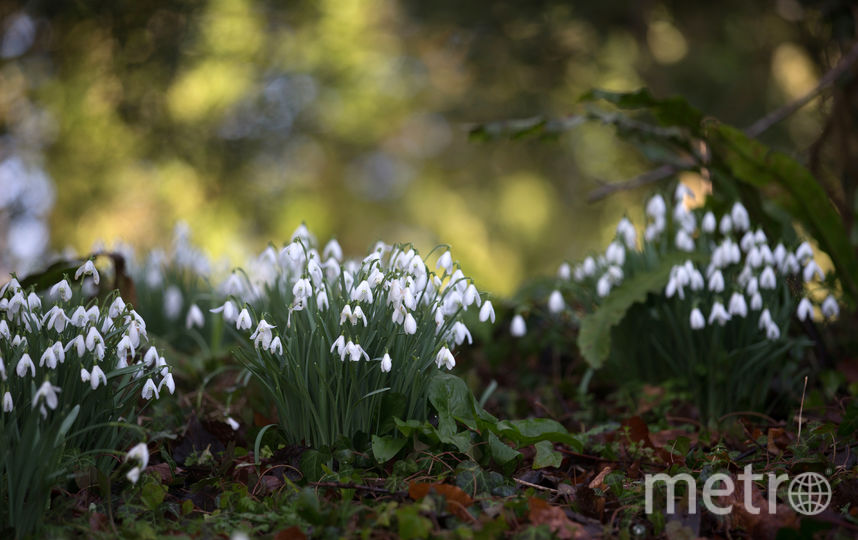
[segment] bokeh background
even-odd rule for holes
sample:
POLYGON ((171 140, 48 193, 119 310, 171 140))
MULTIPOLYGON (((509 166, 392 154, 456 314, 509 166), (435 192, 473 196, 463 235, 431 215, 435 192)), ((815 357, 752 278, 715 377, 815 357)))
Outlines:
MULTIPOLYGON (((473 123, 540 115, 559 116, 575 112, 577 97, 592 87, 629 91, 646 85, 658 96, 681 94, 703 110, 741 128, 808 91, 837 59, 837 13, 850 11, 849 1, 567 1, 335 0, 283 2, 254 0, 158 0, 0 1, 0 271, 28 269, 47 253, 70 249, 86 253, 96 241, 122 239, 142 251, 165 244, 177 220, 189 223, 195 240, 213 256, 238 264, 270 242, 281 243, 303 220, 322 240, 334 234, 349 252, 360 253, 376 240, 414 242, 423 249, 445 241, 483 288, 502 294, 512 292, 526 277, 553 271, 563 259, 574 259, 604 243, 622 212, 637 212, 644 193, 623 193, 591 205, 586 194, 603 182, 623 181, 652 166, 606 127, 586 124, 555 141, 470 141, 466 133, 473 123)), ((817 100, 765 134, 766 143, 800 154, 819 135, 827 104, 817 100)))

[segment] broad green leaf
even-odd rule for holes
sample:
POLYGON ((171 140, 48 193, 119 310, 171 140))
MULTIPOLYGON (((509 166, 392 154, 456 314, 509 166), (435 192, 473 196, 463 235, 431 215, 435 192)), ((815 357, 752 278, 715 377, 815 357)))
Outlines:
POLYGON ((538 442, 534 445, 536 452, 533 462, 532 469, 538 469, 548 467, 560 467, 563 459, 562 454, 561 454, 555 450, 552 442, 546 440, 538 442))
POLYGON ((581 97, 579 101, 588 101, 605 100, 621 108, 630 109, 648 109, 663 126, 678 126, 686 128, 696 135, 700 133, 704 114, 690 105, 683 97, 672 97, 661 99, 654 98, 646 87, 634 92, 613 92, 596 89, 589 91, 581 97))
POLYGON ((557 421, 545 418, 531 418, 522 420, 503 420, 497 423, 497 432, 520 445, 530 445, 544 440, 563 443, 580 450, 583 445, 574 437, 557 421))
POLYGON ((488 440, 489 449, 492 459, 506 471, 518 461, 523 455, 502 441, 493 433, 489 433, 488 440))
POLYGON ((374 435, 372 437, 372 449, 373 455, 378 463, 385 463, 391 459, 403 448, 407 441, 407 439, 390 437, 381 437, 374 435))
POLYGON ((403 507, 396 511, 396 516, 398 523, 398 536, 404 540, 424 538, 428 538, 433 528, 432 522, 419 514, 419 510, 417 506, 412 505, 403 507))
POLYGON ((442 437, 451 437, 457 432, 456 417, 468 418, 472 416, 472 404, 473 396, 462 379, 452 374, 439 372, 429 383, 428 392, 428 399, 437 412, 439 420, 438 431, 442 437))
POLYGON ((140 496, 142 501, 150 511, 154 511, 160 506, 164 499, 167 492, 167 487, 162 485, 156 481, 147 479, 142 487, 140 496))

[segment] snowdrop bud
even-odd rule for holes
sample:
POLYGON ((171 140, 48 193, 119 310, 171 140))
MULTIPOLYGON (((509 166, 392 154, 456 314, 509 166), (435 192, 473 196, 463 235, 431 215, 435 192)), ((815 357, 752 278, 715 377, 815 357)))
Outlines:
POLYGON ((833 295, 829 295, 823 302, 821 308, 822 313, 824 317, 829 318, 837 317, 839 314, 839 306, 837 301, 833 295))
POLYGON ((99 366, 95 365, 92 369, 90 376, 90 383, 92 390, 96 390, 98 387, 100 382, 106 385, 107 381, 106 376, 99 366))
POLYGON ((68 282, 66 279, 64 279, 52 286, 49 292, 50 296, 55 299, 59 298, 67 303, 72 297, 72 291, 68 282))
POLYGON ((625 249, 622 244, 613 241, 608 247, 605 253, 605 258, 608 263, 622 266, 625 261, 625 249))
POLYGON ((526 333, 526 325, 523 317, 519 314, 514 316, 514 317, 511 323, 510 332, 514 337, 523 337, 526 333))
POLYGON ((111 318, 109 317, 105 317, 101 327, 101 333, 106 334, 110 332, 113 328, 114 324, 111 318))
POLYGON ((317 287, 321 286, 323 279, 323 272, 321 266, 314 260, 310 260, 307 265, 307 271, 311 279, 313 284, 317 287))
POLYGON ((455 358, 451 352, 447 347, 442 347, 439 351, 436 356, 436 364, 439 369, 444 366, 449 370, 453 369, 456 364, 455 358))
POLYGON ((737 279, 738 284, 743 287, 747 286, 747 285, 753 277, 753 272, 750 266, 745 266, 738 276, 737 279))
POLYGON ((804 268, 803 273, 803 278, 805 282, 809 282, 813 280, 814 276, 817 276, 820 280, 824 280, 824 275, 821 269, 814 259, 810 259, 807 263, 804 268))
POLYGON ((767 241, 767 237, 763 230, 759 228, 755 232, 754 236, 755 242, 758 244, 765 244, 767 241))
POLYGON ((342 249, 340 245, 336 239, 331 239, 326 245, 323 251, 322 257, 327 260, 327 259, 332 258, 337 261, 341 261, 343 257, 343 253, 342 249))
POLYGON ((449 250, 443 253, 439 258, 435 267, 439 269, 444 269, 446 273, 451 274, 453 270, 453 265, 451 253, 449 250))
POLYGON ((773 270, 770 266, 766 266, 760 276, 759 281, 759 285, 761 289, 772 289, 776 288, 776 278, 775 274, 773 270))
POLYGON ((741 202, 736 202, 731 209, 731 216, 733 225, 737 231, 744 231, 749 229, 750 225, 749 216, 747 211, 741 202))
POLYGON ((165 290, 164 299, 164 315, 170 320, 174 320, 179 317, 182 310, 183 302, 183 296, 180 289, 176 285, 172 285, 165 290))
POLYGON ((750 309, 756 311, 761 309, 763 305, 763 300, 761 295, 758 291, 751 296, 750 309))
POLYGON ((35 377, 35 367, 28 353, 24 353, 18 362, 16 368, 16 372, 18 376, 23 378, 28 370, 30 371, 31 377, 35 377))
POLYGON ((655 194, 648 202, 646 206, 646 214, 654 219, 657 219, 664 216, 666 211, 666 206, 665 202, 663 198, 660 194, 655 194))
POLYGON ((205 322, 203 314, 200 308, 196 304, 192 304, 190 307, 186 316, 185 325, 187 329, 191 329, 195 327, 203 327, 205 322))
POLYGON ((11 394, 8 391, 4 393, 3 400, 3 412, 11 412, 14 408, 14 406, 11 394))
POLYGON ((806 298, 802 298, 798 306, 797 311, 797 315, 800 321, 804 321, 809 317, 813 317, 813 306, 810 301, 806 298))
POLYGON ((724 326, 725 323, 731 319, 731 316, 720 302, 716 301, 713 306, 708 321, 710 325, 714 322, 712 321, 717 321, 720 326, 724 326))
POLYGON ((647 242, 651 242, 655 241, 658 236, 665 230, 666 226, 666 221, 664 217, 656 218, 654 222, 647 226, 645 230, 644 237, 647 242))
POLYGON ((151 400, 153 396, 157 399, 159 395, 158 391, 154 383, 150 377, 144 385, 141 394, 142 398, 147 400, 151 400))
POLYGON ((733 223, 729 214, 725 214, 720 221, 719 229, 721 233, 725 235, 730 233, 733 228, 733 223))
POLYGON ((484 322, 487 320, 491 320, 491 324, 495 322, 495 313, 491 301, 486 300, 483 304, 479 314, 479 318, 480 322, 484 322))
POLYGON ((565 302, 559 290, 554 290, 551 294, 548 301, 548 308, 551 313, 558 313, 564 310, 565 306, 565 302))
POLYGON ((416 334, 417 328, 417 324, 412 314, 408 313, 405 318, 403 325, 403 329, 405 333, 411 335, 416 334))
POLYGON ((665 288, 664 297, 671 298, 675 295, 678 290, 680 290, 680 297, 684 299, 684 295, 681 289, 681 285, 673 272, 665 288))
POLYGON ((692 329, 701 329, 705 327, 706 323, 704 317, 702 313, 699 309, 695 307, 690 314, 689 322, 692 329))
POLYGON ((571 268, 568 263, 564 262, 559 267, 557 273, 557 277, 562 280, 567 281, 571 278, 571 268))
POLYGON ((81 266, 77 269, 73 279, 78 280, 83 276, 91 275, 94 283, 98 285, 100 280, 99 275, 92 260, 88 260, 81 266))
POLYGON ((720 270, 715 270, 709 279, 708 286, 708 290, 718 293, 723 292, 725 285, 723 275, 720 270))
POLYGON ((243 330, 250 329, 252 325, 251 317, 247 309, 243 308, 239 314, 236 320, 236 328, 239 330, 243 330))
POLYGON ((390 372, 392 368, 392 362, 391 358, 387 352, 381 360, 381 372, 390 372))
POLYGON ((135 466, 126 474, 126 478, 135 485, 139 480, 139 478, 141 471, 140 467, 135 466))
POLYGON ((172 373, 167 372, 163 377, 158 386, 159 394, 163 386, 166 386, 170 394, 174 394, 175 390, 175 382, 172 373))
POLYGON ((729 313, 732 315, 736 315, 740 317, 744 317, 747 316, 747 306, 746 301, 744 297, 741 293, 734 292, 731 297, 729 303, 729 313))
POLYGON ((706 233, 711 233, 715 231, 716 227, 716 219, 714 215, 710 210, 704 216, 702 220, 701 226, 702 230, 706 233))

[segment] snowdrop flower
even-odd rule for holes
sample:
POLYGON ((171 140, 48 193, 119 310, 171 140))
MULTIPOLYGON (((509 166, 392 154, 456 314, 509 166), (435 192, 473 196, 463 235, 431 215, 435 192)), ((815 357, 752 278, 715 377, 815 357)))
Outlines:
POLYGON ((443 253, 438 259, 436 266, 436 268, 440 269, 444 269, 445 273, 452 274, 453 265, 451 253, 449 250, 443 253))
POLYGON ((13 315, 17 314, 20 309, 26 305, 26 300, 21 291, 19 291, 10 299, 9 299, 6 306, 6 310, 13 315))
POLYGON ((121 297, 117 296, 113 301, 109 307, 108 314, 111 319, 114 319, 124 312, 126 309, 126 305, 121 297))
POLYGON ((183 297, 180 289, 176 285, 172 285, 164 292, 164 313, 167 318, 174 321, 181 313, 183 304, 183 297))
POLYGON ((252 325, 251 317, 247 309, 243 308, 239 314, 236 320, 236 328, 239 330, 243 330, 250 329, 252 325))
POLYGON ((837 317, 839 314, 839 306, 837 301, 833 295, 829 295, 823 302, 821 308, 822 313, 824 317, 829 318, 837 317))
POLYGON ((90 328, 85 339, 85 343, 87 350, 92 351, 100 344, 100 345, 104 346, 104 341, 101 335, 95 327, 90 327, 90 328))
POLYGON ((325 260, 332 258, 337 261, 341 261, 343 257, 343 252, 341 247, 339 243, 335 239, 331 239, 326 245, 323 251, 322 256, 325 260))
POLYGON ((349 356, 351 362, 356 362, 360 361, 362 356, 368 361, 369 361, 368 355, 362 348, 359 344, 356 344, 350 341, 346 345, 344 351, 345 355, 349 356))
POLYGON ((594 275, 596 271, 597 267, 595 260, 591 255, 585 258, 582 264, 582 268, 585 276, 589 277, 594 275))
POLYGON ((625 259, 625 248, 619 242, 612 242, 608 247, 605 253, 605 258, 608 263, 617 265, 618 266, 623 266, 625 259))
POLYGON ((716 219, 714 215, 710 210, 704 216, 702 220, 701 227, 704 233, 711 233, 715 231, 716 227, 716 219))
POLYGON ((70 319, 71 324, 79 328, 83 328, 88 322, 88 317, 86 311, 82 306, 78 306, 76 310, 73 313, 70 319))
POLYGON ((493 324, 495 321, 495 313, 491 301, 486 300, 483 304, 479 314, 479 318, 480 322, 484 322, 490 319, 493 324))
POLYGON ((754 235, 754 239, 757 244, 765 244, 768 240, 766 235, 762 229, 758 228, 755 233, 754 235))
POLYGON ((750 251, 755 244, 754 233, 748 230, 742 237, 740 241, 740 246, 742 250, 746 252, 750 251))
POLYGON ((776 247, 772 253, 773 254, 774 262, 780 268, 782 268, 783 263, 787 253, 785 247, 780 242, 776 247))
POLYGON ((416 321, 411 313, 408 313, 405 317, 403 324, 403 329, 406 334, 411 335, 416 334, 417 329, 417 325, 416 321))
POLYGON ((106 376, 99 366, 95 365, 92 369, 90 376, 90 383, 92 390, 96 390, 99 386, 100 382, 106 385, 107 381, 106 376))
POLYGON ((231 417, 226 417, 226 423, 234 430, 232 431, 236 431, 240 428, 240 424, 235 420, 231 417))
POLYGON ((3 412, 11 412, 14 408, 14 406, 11 394, 8 391, 4 393, 3 400, 3 412))
POLYGON ((254 346, 258 347, 261 341, 263 350, 268 350, 273 339, 272 329, 276 328, 276 326, 269 324, 263 318, 258 324, 256 329, 249 338, 254 341, 254 346))
POLYGON ((785 258, 783 263, 783 267, 781 271, 786 274, 795 274, 799 272, 800 268, 799 263, 797 259, 794 254, 789 253, 785 258))
POLYGON ((159 396, 159 392, 151 378, 149 378, 144 385, 141 394, 142 398, 146 400, 151 400, 153 396, 157 399, 159 396))
POLYGON ((665 202, 663 198, 660 194, 655 194, 648 202, 646 206, 646 214, 653 219, 657 219, 664 216, 666 211, 666 206, 665 202))
POLYGON ((736 202, 733 206, 730 213, 734 228, 738 231, 744 231, 749 229, 750 225, 750 221, 748 213, 744 206, 740 202, 736 202))
POLYGON ((802 298, 798 306, 797 311, 797 315, 800 321, 805 321, 808 317, 812 317, 813 313, 813 307, 810 301, 806 298, 802 298))
POLYGON ((154 364, 157 360, 159 356, 157 350, 153 345, 147 351, 144 356, 143 361, 144 366, 148 367, 154 364))
POLYGON ((163 386, 166 386, 170 394, 174 394, 175 390, 175 382, 172 373, 168 372, 163 377, 159 384, 157 389, 159 394, 163 386))
POLYGON ((231 301, 227 300, 222 306, 208 310, 213 313, 218 313, 223 312, 223 319, 228 322, 232 322, 236 320, 238 316, 238 310, 235 304, 231 301))
POLYGON ((275 336, 272 340, 268 348, 269 351, 273 354, 282 355, 283 352, 282 343, 279 336, 275 336))
POLYGON ((44 352, 40 359, 39 364, 40 368, 45 365, 50 369, 55 369, 57 365, 57 359, 53 348, 49 346, 44 352))
POLYGON ((715 270, 710 277, 708 285, 708 290, 718 293, 723 292, 725 285, 723 275, 720 270, 715 270))
POLYGON ((571 277, 572 272, 570 266, 566 261, 558 267, 557 276, 560 280, 568 281, 571 277))
POLYGON ((442 347, 439 351, 436 356, 436 364, 439 369, 444 366, 449 370, 453 369, 456 364, 455 358, 451 352, 447 347, 442 347))
POLYGON ((72 297, 72 291, 68 282, 65 278, 51 287, 49 293, 52 298, 56 299, 58 298, 66 302, 68 302, 72 297))
POLYGON ((710 325, 716 320, 720 326, 724 326, 725 323, 731 319, 731 315, 725 310, 724 305, 717 301, 713 305, 708 321, 710 325))
POLYGON ((382 372, 390 372, 392 368, 392 362, 391 358, 388 353, 385 353, 384 357, 382 358, 380 367, 382 372))
POLYGON ((346 345, 344 336, 340 335, 334 342, 331 347, 330 352, 332 353, 336 350, 337 354, 341 357, 341 360, 344 360, 345 354, 345 349, 346 345))
POLYGON ((511 323, 510 330, 511 335, 515 337, 523 337, 526 333, 526 325, 523 317, 519 314, 514 316, 514 317, 511 323))
POLYGON ((548 306, 549 312, 554 313, 558 313, 564 310, 565 306, 565 303, 561 293, 557 290, 554 290, 549 297, 548 306))
POLYGON ((696 226, 696 219, 694 214, 687 210, 683 204, 675 206, 673 214, 674 221, 679 224, 680 228, 688 233, 693 233, 696 226))
POLYGON ((675 244, 678 249, 682 251, 690 252, 695 249, 694 242, 692 238, 685 229, 681 229, 676 233, 675 240, 675 244))
POLYGON ((600 278, 597 283, 597 292, 598 296, 603 297, 607 296, 610 291, 612 286, 610 278, 608 274, 603 274, 600 278))
POLYGON ((719 228, 720 232, 725 235, 730 233, 733 228, 733 224, 732 219, 728 213, 722 216, 720 221, 719 228))
POLYGON ((297 280, 293 286, 292 291, 293 294, 296 299, 304 299, 308 297, 312 294, 312 285, 307 278, 297 280))
POLYGON ((780 335, 780 331, 777 325, 773 323, 766 326, 766 335, 769 340, 775 340, 779 339, 780 335))
POLYGON ((307 264, 307 271, 311 279, 313 284, 318 287, 322 284, 323 280, 323 271, 319 263, 314 260, 310 260, 307 264))
POLYGON ((53 328, 57 333, 61 333, 65 329, 66 325, 70 320, 65 314, 65 312, 58 306, 54 306, 43 316, 42 320, 43 324, 47 318, 47 329, 53 328))
POLYGON ((78 358, 82 358, 86 349, 84 336, 78 335, 70 341, 65 347, 65 352, 67 352, 71 349, 74 348, 77 354, 78 358))
POLYGON ((126 475, 129 480, 134 484, 138 481, 140 473, 148 466, 149 456, 147 445, 141 442, 132 448, 126 455, 124 462, 135 461, 137 464, 126 475))
POLYGON ((766 266, 763 271, 760 275, 759 282, 759 287, 762 289, 772 289, 776 288, 776 278, 775 274, 773 270, 770 266, 766 266))
POLYGON ((665 230, 666 226, 666 221, 664 217, 656 218, 654 222, 648 225, 645 230, 644 237, 647 242, 652 242, 665 230))
POLYGON ((317 294, 316 299, 316 303, 319 310, 324 311, 329 307, 328 297, 325 289, 320 289, 317 294))
POLYGON ((482 303, 477 289, 473 283, 468 285, 468 286, 463 295, 463 305, 467 310, 467 307, 474 303, 478 306, 482 303))
POLYGON ((39 388, 33 398, 32 407, 35 408, 39 401, 44 397, 45 404, 52 410, 57 409, 58 401, 57 393, 61 392, 60 388, 52 385, 49 381, 45 381, 39 388))
POLYGON ((24 353, 17 363, 16 368, 16 372, 19 377, 24 377, 28 369, 31 373, 31 377, 35 377, 35 367, 28 353, 24 353))
POLYGON ((769 309, 764 309, 761 314, 758 323, 758 329, 764 329, 773 324, 773 321, 769 309))
POLYGON ((4 361, 1 356, 0 359, 0 380, 1 380, 5 382, 7 379, 7 375, 4 361))
POLYGON ((750 303, 750 309, 756 311, 761 309, 763 305, 763 300, 761 295, 758 291, 752 295, 750 303))
POLYGON ((74 277, 75 280, 79 280, 82 276, 91 275, 95 285, 98 285, 100 280, 99 275, 92 260, 88 260, 81 266, 76 270, 74 277))
POLYGON ((821 269, 814 259, 810 259, 807 263, 804 268, 803 273, 803 278, 805 282, 809 282, 813 280, 815 274, 820 280, 824 280, 824 275, 821 269))
POLYGON ((813 258, 813 250, 810 244, 806 240, 800 244, 795 253, 795 257, 797 258, 799 262, 804 263, 808 261, 813 258))
POLYGON ((457 321, 450 330, 454 338, 455 345, 461 345, 467 338, 468 343, 472 345, 472 337, 469 331, 465 325, 461 322, 457 321))
POLYGON ((627 217, 623 217, 617 225, 616 233, 623 241, 627 248, 633 249, 636 245, 637 233, 635 227, 627 217))
POLYGON ((370 287, 366 280, 364 280, 352 291, 351 296, 352 301, 372 303, 373 301, 373 295, 370 287))
POLYGON ((132 339, 127 335, 122 337, 117 346, 117 356, 120 358, 125 359, 130 351, 133 357, 135 347, 132 342, 132 339))
POLYGON ((191 329, 195 327, 203 327, 205 323, 203 314, 200 308, 196 304, 192 304, 189 309, 186 318, 185 323, 186 329, 191 329))
POLYGON ((704 317, 702 313, 699 309, 695 307, 690 314, 690 325, 692 329, 701 329, 705 327, 706 323, 704 317))
POLYGON ((730 315, 736 315, 742 317, 747 317, 747 306, 746 301, 744 297, 741 293, 734 292, 731 297, 729 303, 729 311, 730 315))
POLYGON ((0 320, 0 337, 2 337, 8 340, 10 339, 11 335, 7 322, 4 320, 0 320))
POLYGON ((750 249, 747 255, 747 264, 752 268, 757 268, 763 264, 763 259, 760 250, 755 246, 750 249))

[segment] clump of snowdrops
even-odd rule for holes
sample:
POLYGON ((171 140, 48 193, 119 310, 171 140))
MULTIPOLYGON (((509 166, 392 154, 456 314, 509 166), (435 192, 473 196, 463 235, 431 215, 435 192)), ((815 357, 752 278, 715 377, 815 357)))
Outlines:
POLYGON ((99 303, 98 299, 85 300, 83 281, 99 284, 99 272, 91 261, 87 261, 75 272, 74 279, 82 282, 73 288, 68 276, 52 286, 46 295, 40 296, 32 290, 24 290, 14 277, 0 289, 0 394, 2 398, 0 427, 0 522, 10 524, 17 537, 25 537, 35 531, 49 503, 51 487, 64 483, 74 470, 93 466, 100 474, 109 475, 117 462, 112 456, 128 445, 139 429, 134 423, 142 405, 166 392, 173 393, 175 386, 169 367, 154 347, 148 347, 146 322, 115 292, 99 303))
MULTIPOLYGON (((660 277, 660 289, 645 296, 645 301, 633 303, 611 334, 607 372, 619 380, 658 383, 671 379, 680 381, 697 404, 701 417, 710 421, 735 410, 763 410, 773 405, 771 389, 792 389, 800 379, 795 371, 797 360, 810 341, 798 335, 797 322, 817 317, 830 318, 838 316, 839 306, 835 297, 825 292, 825 277, 808 242, 790 244, 780 239, 769 239, 763 230, 752 223, 745 207, 736 201, 721 216, 704 207, 689 209, 692 193, 681 183, 674 194, 674 205, 670 209, 662 195, 655 195, 646 203, 646 223, 641 236, 630 219, 623 217, 616 229, 616 235, 603 254, 588 257, 573 268, 563 263, 558 272, 558 285, 547 300, 548 311, 556 314, 565 311, 569 302, 581 306, 586 316, 606 306, 616 309, 615 295, 630 296, 660 277), (818 307, 809 297, 825 298, 818 307)), ((525 320, 519 315, 512 323, 512 334, 523 335, 526 331, 525 320)))
POLYGON ((422 420, 427 417, 427 386, 435 373, 455 367, 454 349, 473 338, 461 318, 468 308, 479 310, 480 320, 495 319, 491 301, 483 301, 475 285, 463 273, 446 248, 442 248, 432 270, 417 251, 408 245, 391 246, 379 242, 363 260, 344 260, 341 246, 333 239, 319 253, 314 237, 301 225, 287 245, 279 250, 269 246, 261 255, 252 276, 236 271, 222 286, 229 299, 216 310, 229 322, 248 335, 253 347, 239 349, 239 355, 276 406, 282 430, 289 441, 317 447, 330 446, 343 437, 352 437, 359 433, 380 435, 393 428, 393 417, 422 420))

